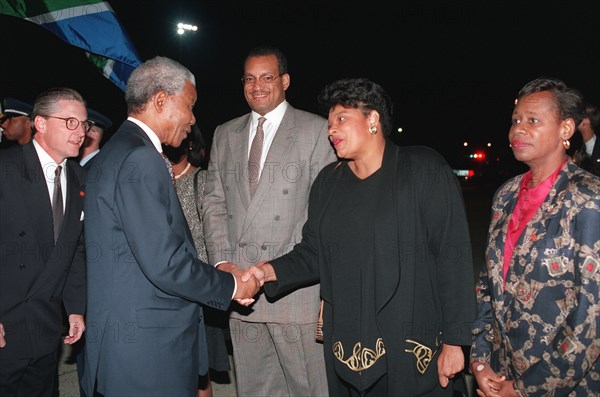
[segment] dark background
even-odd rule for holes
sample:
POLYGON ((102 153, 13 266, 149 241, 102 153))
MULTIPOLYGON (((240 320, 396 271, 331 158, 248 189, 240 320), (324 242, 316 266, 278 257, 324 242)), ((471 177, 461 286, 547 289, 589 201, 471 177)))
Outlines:
MULTIPOLYGON (((245 54, 257 44, 271 44, 280 48, 287 54, 292 83, 286 96, 295 107, 317 112, 316 96, 325 84, 341 77, 368 77, 382 85, 394 100, 396 125, 404 129, 393 137, 397 143, 428 145, 440 151, 455 169, 485 167, 502 171, 500 178, 514 174, 518 169, 508 148, 507 136, 514 97, 525 83, 539 76, 557 77, 582 91, 586 99, 597 103, 600 96, 599 70, 600 28, 595 1, 560 3, 493 1, 466 2, 432 1, 364 1, 358 4, 347 1, 276 1, 178 0, 164 1, 147 0, 143 1, 109 1, 143 61, 159 54, 178 60, 192 71, 197 78, 198 100, 195 110, 198 124, 209 142, 216 125, 247 112, 240 79, 245 54), (174 32, 177 21, 198 25, 198 32, 179 36, 174 32), (469 161, 468 154, 483 147, 488 154, 484 162, 469 161)), ((67 44, 46 30, 30 22, 0 15, 1 60, 0 96, 12 96, 31 102, 40 91, 51 86, 63 85, 75 88, 87 99, 88 105, 108 115, 115 123, 110 135, 127 115, 122 92, 87 61, 83 51, 67 44)))

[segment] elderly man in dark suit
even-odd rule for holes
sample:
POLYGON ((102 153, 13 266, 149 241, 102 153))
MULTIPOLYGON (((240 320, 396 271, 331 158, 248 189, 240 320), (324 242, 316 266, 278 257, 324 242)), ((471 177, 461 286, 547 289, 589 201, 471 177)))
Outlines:
POLYGON ((34 104, 32 119, 36 131, 33 141, 22 146, 18 145, 4 151, 0 158, 0 396, 48 396, 52 394, 58 362, 57 353, 63 328, 63 302, 69 321, 69 331, 63 342, 71 345, 80 339, 85 328, 83 316, 86 305, 85 261, 83 239, 83 170, 78 163, 67 158, 77 156, 86 132, 89 128, 85 103, 80 94, 70 88, 54 88, 39 95, 34 104))
POLYGON ((178 147, 196 122, 192 110, 197 98, 194 74, 178 63, 165 57, 156 57, 145 62, 132 73, 127 83, 125 96, 129 116, 95 158, 88 174, 96 175, 86 180, 85 221, 88 274, 88 303, 87 320, 90 325, 86 336, 84 386, 86 395, 93 396, 94 386, 104 397, 121 396, 193 396, 197 392, 198 375, 208 371, 206 339, 201 304, 226 311, 233 297, 248 303, 261 286, 255 278, 242 282, 242 269, 233 269, 230 275, 198 260, 193 241, 176 193, 170 162, 162 154, 161 144, 178 147))

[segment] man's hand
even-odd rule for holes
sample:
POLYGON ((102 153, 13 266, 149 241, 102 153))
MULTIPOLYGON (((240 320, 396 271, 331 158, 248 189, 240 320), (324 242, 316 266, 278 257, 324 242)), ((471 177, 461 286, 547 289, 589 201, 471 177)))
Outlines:
POLYGON ((254 276, 248 276, 245 271, 237 267, 231 270, 231 274, 236 278, 237 284, 237 288, 236 292, 234 296, 234 300, 243 305, 247 306, 255 302, 254 301, 253 296, 257 294, 263 284, 254 276))
POLYGON ((444 389, 449 385, 449 380, 462 371, 464 367, 465 359, 461 346, 449 345, 444 343, 437 362, 439 383, 444 389))
POLYGON ((4 327, 2 323, 0 323, 0 348, 2 348, 6 346, 5 333, 4 327))
POLYGON ((245 271, 239 268, 238 266, 231 262, 225 262, 217 265, 218 270, 229 272, 235 277, 237 286, 236 293, 232 299, 245 306, 248 306, 254 302, 253 296, 257 294, 263 284, 252 274, 256 273, 261 278, 263 278, 262 272, 253 266, 249 269, 245 271))
POLYGON ((64 344, 73 344, 79 340, 83 334, 85 327, 85 323, 83 315, 76 314, 72 314, 68 316, 69 324, 69 333, 64 339, 64 344))

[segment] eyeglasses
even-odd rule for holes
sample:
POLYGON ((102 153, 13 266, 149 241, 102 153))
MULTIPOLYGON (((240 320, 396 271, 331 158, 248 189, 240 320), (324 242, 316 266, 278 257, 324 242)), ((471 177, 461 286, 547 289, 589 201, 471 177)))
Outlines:
POLYGON ((247 75, 242 77, 241 81, 243 85, 254 84, 258 81, 262 84, 268 85, 272 84, 275 80, 281 76, 282 76, 282 74, 275 76, 269 75, 271 74, 265 74, 267 75, 262 75, 257 78, 257 77, 251 75, 247 75))
POLYGON ((69 130, 76 130, 81 123, 83 129, 85 133, 88 133, 94 125, 91 121, 85 120, 86 121, 81 121, 76 118, 72 117, 68 117, 66 118, 54 116, 46 115, 40 115, 41 117, 60 119, 65 121, 66 128, 69 130))

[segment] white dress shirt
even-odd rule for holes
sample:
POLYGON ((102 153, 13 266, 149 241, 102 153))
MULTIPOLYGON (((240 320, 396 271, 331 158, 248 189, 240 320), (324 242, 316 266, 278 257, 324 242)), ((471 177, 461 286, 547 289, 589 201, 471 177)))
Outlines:
POLYGON ((34 138, 33 140, 33 144, 36 151, 42 167, 46 182, 51 204, 53 205, 54 180, 56 168, 60 165, 62 166, 61 175, 61 190, 63 198, 63 213, 65 210, 66 203, 67 181, 66 172, 67 174, 66 165, 67 159, 64 159, 61 164, 57 164, 52 158, 41 146, 34 138))
POLYGON ((586 142, 585 141, 586 153, 591 156, 593 152, 594 147, 597 139, 597 136, 594 134, 592 138, 586 142))
MULTIPOLYGON (((263 125, 264 137, 263 145, 260 162, 259 177, 262 172, 269 149, 274 139, 277 130, 282 120, 288 105, 286 100, 281 103, 275 109, 263 116, 267 119, 263 125)), ((256 134, 256 130, 258 125, 258 118, 262 116, 252 110, 248 146, 248 158, 253 138, 256 134)))

